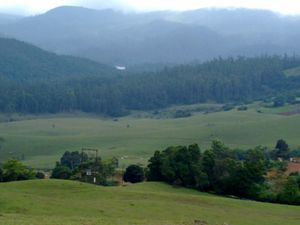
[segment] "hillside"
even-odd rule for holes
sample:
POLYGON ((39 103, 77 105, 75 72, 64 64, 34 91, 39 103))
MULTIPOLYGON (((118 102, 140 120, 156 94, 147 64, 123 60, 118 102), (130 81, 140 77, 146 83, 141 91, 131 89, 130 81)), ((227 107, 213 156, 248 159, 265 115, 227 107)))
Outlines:
POLYGON ((45 49, 59 53, 82 56, 105 63, 113 65, 117 64, 130 65, 149 63, 185 63, 197 60, 204 61, 220 56, 234 56, 238 55, 253 56, 264 54, 296 54, 300 52, 299 47, 296 43, 300 36, 298 27, 300 22, 299 17, 287 16, 282 16, 270 11, 241 9, 230 10, 222 9, 204 9, 181 12, 172 12, 168 11, 145 13, 125 13, 108 9, 104 10, 97 10, 78 7, 70 7, 66 6, 54 9, 44 14, 25 18, 0 27, 5 35, 29 42, 45 49))
POLYGON ((180 188, 173 188, 167 185, 159 183, 146 183, 124 187, 101 187, 69 181, 44 180, 42 181, 31 181, 0 184, 0 194, 1 204, 0 213, 1 217, 0 224, 7 225, 17 224, 28 225, 38 225, 36 224, 51 225, 65 224, 74 225, 91 224, 120 225, 130 225, 134 224, 143 225, 149 224, 156 225, 162 225, 169 224, 176 225, 182 224, 193 225, 197 221, 206 221, 208 225, 220 225, 224 224, 245 225, 280 225, 284 224, 295 225, 299 223, 299 207, 287 206, 229 199, 201 193, 191 190, 180 188))
POLYGON ((29 44, 12 39, 0 38, 0 76, 7 79, 18 80, 31 80, 29 81, 48 79, 62 79, 66 77, 87 76, 105 76, 110 75, 115 72, 113 68, 85 59, 78 58, 70 56, 62 56, 48 52, 29 44))

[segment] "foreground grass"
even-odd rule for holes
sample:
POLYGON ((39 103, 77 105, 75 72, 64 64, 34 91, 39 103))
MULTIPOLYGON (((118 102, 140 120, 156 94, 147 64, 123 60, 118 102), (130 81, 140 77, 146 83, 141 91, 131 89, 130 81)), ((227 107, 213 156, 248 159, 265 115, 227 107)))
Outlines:
POLYGON ((108 188, 89 185, 76 182, 51 180, 44 180, 40 181, 32 181, 8 183, 0 183, 0 224, 7 225, 91 225, 95 224, 114 225, 173 225, 180 224, 193 225, 195 220, 205 221, 212 225, 221 225, 225 223, 232 225, 295 225, 300 223, 300 208, 295 206, 288 206, 229 199, 201 193, 196 191, 180 188, 176 188, 160 183, 146 183, 124 187, 118 187, 108 188))
MULTIPOLYGON (((207 148, 213 139, 219 138, 229 146, 246 149, 260 145, 273 147, 277 140, 281 138, 285 139, 292 148, 299 146, 300 121, 300 115, 285 116, 279 115, 267 109, 263 109, 263 113, 257 113, 255 108, 251 108, 247 111, 241 112, 234 110, 227 112, 221 112, 205 114, 197 113, 191 117, 179 119, 158 119, 127 117, 121 118, 117 121, 94 117, 62 117, 46 118, 0 123, 0 137, 4 137, 5 141, 0 153, 0 161, 12 157, 20 157, 24 154, 26 163, 31 166, 41 168, 52 168, 63 152, 67 150, 75 151, 85 147, 91 147, 100 149, 100 153, 104 158, 116 156, 120 159, 121 164, 138 163, 145 163, 155 150, 160 150, 172 145, 183 145, 197 143, 203 148, 207 148)), ((280 108, 276 111, 292 110, 288 108, 280 108)))

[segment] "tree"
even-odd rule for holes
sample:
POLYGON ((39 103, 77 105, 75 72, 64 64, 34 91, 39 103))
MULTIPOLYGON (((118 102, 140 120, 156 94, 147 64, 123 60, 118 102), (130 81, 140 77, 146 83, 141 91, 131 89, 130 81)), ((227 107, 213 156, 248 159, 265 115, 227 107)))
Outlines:
POLYGON ((60 164, 63 166, 65 166, 72 170, 74 170, 78 165, 79 167, 80 163, 85 162, 88 158, 87 154, 85 153, 81 153, 81 155, 78 151, 72 152, 66 151, 63 155, 60 160, 60 164))
POLYGON ((290 150, 288 145, 286 141, 282 139, 281 139, 277 141, 275 148, 275 153, 277 158, 279 157, 284 159, 288 159, 289 158, 289 154, 290 150))
POLYGON ((16 160, 9 160, 3 163, 3 181, 7 182, 10 181, 26 180, 33 179, 35 178, 35 174, 33 170, 29 169, 28 167, 24 165, 20 162, 16 160))
POLYGON ((106 179, 109 177, 113 177, 115 174, 117 167, 118 169, 119 162, 117 158, 113 157, 112 159, 109 159, 103 162, 102 165, 102 171, 99 171, 104 175, 102 176, 106 179))
POLYGON ((278 200, 281 202, 289 204, 300 204, 300 193, 297 180, 295 176, 289 176, 286 184, 285 185, 283 192, 278 195, 278 200))
POLYGON ((141 166, 135 165, 130 165, 126 170, 124 174, 123 179, 125 182, 136 183, 144 181, 145 177, 144 170, 141 166))
POLYGON ((69 179, 71 177, 72 173, 71 169, 69 167, 58 164, 57 164, 53 171, 52 172, 51 178, 58 179, 69 179))
POLYGON ((162 172, 161 174, 162 160, 163 160, 160 151, 155 151, 154 156, 150 158, 148 166, 147 176, 147 180, 150 181, 161 181, 165 180, 163 178, 162 172))

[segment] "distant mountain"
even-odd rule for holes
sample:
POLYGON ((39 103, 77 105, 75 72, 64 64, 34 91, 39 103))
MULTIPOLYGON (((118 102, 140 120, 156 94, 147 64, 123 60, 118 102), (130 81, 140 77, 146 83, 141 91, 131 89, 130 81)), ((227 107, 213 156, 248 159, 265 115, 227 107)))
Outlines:
POLYGON ((7 14, 0 13, 0 25, 7 24, 15 22, 23 17, 20 16, 7 14))
POLYGON ((58 79, 71 76, 73 77, 80 76, 102 76, 111 74, 115 72, 113 68, 85 59, 78 58, 71 56, 60 56, 56 54, 48 52, 29 44, 12 39, 0 38, 0 76, 8 79, 21 80, 31 80, 58 79))
POLYGON ((182 12, 172 12, 168 11, 147 13, 126 13, 110 10, 96 10, 79 7, 59 7, 41 15, 21 19, 13 23, 0 26, 1 31, 6 35, 35 44, 42 48, 58 53, 86 57, 97 61, 114 65, 156 64, 161 63, 165 64, 184 63, 194 61, 205 61, 215 57, 240 55, 251 56, 265 54, 296 54, 300 53, 300 47, 297 43, 300 38, 300 17, 294 17, 282 16, 269 11, 241 9, 230 10, 216 9, 205 9, 182 12))

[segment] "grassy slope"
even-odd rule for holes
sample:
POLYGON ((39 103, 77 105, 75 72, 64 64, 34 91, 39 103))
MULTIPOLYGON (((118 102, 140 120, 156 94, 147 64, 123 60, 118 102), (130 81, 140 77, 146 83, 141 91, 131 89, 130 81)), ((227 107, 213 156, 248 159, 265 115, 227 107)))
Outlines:
POLYGON ((0 224, 7 225, 59 225, 76 225, 96 224, 115 225, 132 225, 136 224, 141 225, 158 225, 193 224, 194 220, 202 220, 206 221, 211 225, 221 225, 225 222, 232 225, 295 225, 300 223, 299 207, 260 203, 256 202, 236 200, 218 197, 186 189, 173 188, 167 185, 158 183, 146 183, 124 187, 116 187, 110 188, 100 187, 68 181, 42 180, 44 181, 31 181, 0 184, 0 224))
POLYGON ((299 147, 300 115, 286 116, 275 115, 273 112, 257 113, 254 108, 244 112, 232 111, 207 114, 197 114, 189 118, 177 119, 139 119, 131 117, 120 118, 118 122, 107 119, 74 117, 29 120, 6 123, 0 123, 0 137, 4 137, 6 141, 0 153, 0 158, 4 159, 10 156, 19 156, 24 152, 27 164, 37 167, 53 166, 55 161, 59 159, 61 153, 67 150, 79 150, 83 147, 96 147, 101 149, 101 156, 108 157, 116 156, 122 158, 121 163, 127 164, 133 162, 146 162, 148 157, 152 155, 155 150, 164 148, 170 145, 178 145, 194 143, 198 143, 203 147, 208 147, 212 139, 218 138, 224 141, 228 146, 235 147, 247 148, 259 145, 265 145, 273 147, 277 139, 282 138, 286 139, 292 147, 299 147))

